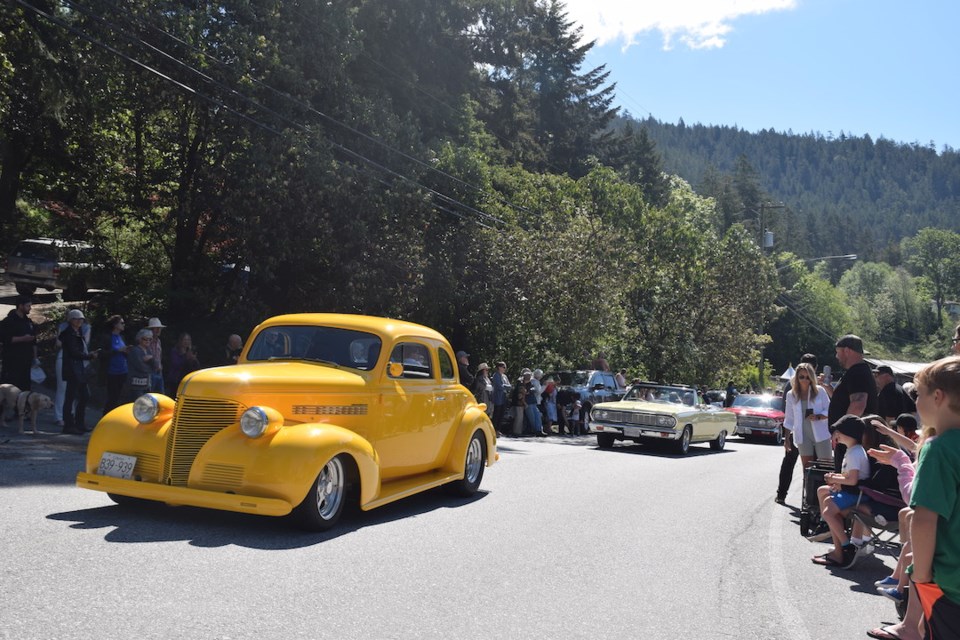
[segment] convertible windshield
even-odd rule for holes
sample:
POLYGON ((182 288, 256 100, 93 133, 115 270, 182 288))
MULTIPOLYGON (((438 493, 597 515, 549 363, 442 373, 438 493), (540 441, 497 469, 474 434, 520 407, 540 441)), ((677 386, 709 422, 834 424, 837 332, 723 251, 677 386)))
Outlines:
POLYGON ((380 337, 367 333, 353 330, 321 326, 274 326, 261 331, 256 337, 247 355, 247 361, 286 360, 305 360, 369 371, 374 367, 381 349, 380 337))
POLYGON ((733 407, 745 407, 767 409, 772 409, 782 411, 784 410, 784 402, 782 398, 771 395, 753 395, 741 394, 736 397, 733 403, 733 407))
POLYGON ((644 401, 665 404, 672 404, 692 406, 697 403, 697 395, 694 390, 686 387, 678 387, 659 385, 633 385, 622 400, 644 401))

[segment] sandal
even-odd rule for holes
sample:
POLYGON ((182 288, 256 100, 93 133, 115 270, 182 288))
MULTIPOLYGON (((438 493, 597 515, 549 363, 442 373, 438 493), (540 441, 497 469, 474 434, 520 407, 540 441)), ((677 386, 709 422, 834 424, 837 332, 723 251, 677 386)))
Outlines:
POLYGON ((842 566, 842 562, 836 560, 829 554, 831 553, 827 553, 822 555, 813 557, 812 560, 813 563, 821 566, 834 567, 838 567, 842 566))
POLYGON ((900 636, 890 630, 891 626, 878 627, 867 632, 867 635, 872 638, 876 638, 880 640, 899 640, 900 636))

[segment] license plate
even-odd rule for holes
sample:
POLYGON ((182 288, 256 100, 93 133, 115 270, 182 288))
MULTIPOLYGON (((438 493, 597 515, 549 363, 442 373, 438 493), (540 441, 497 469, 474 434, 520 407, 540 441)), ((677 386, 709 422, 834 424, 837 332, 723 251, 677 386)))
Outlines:
POLYGON ((635 427, 625 426, 623 429, 623 435, 629 437, 641 437, 641 430, 639 427, 635 427))
POLYGON ((31 265, 29 264, 24 266, 24 270, 27 272, 35 272, 36 268, 35 265, 31 265))
POLYGON ((97 474, 123 479, 130 479, 136 463, 137 457, 107 452, 102 454, 97 474))

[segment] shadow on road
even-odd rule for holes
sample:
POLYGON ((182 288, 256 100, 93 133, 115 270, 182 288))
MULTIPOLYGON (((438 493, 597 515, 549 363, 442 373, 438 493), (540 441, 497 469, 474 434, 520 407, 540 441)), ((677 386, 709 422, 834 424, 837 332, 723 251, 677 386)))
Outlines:
POLYGON ((602 449, 598 446, 594 445, 595 450, 611 453, 638 455, 666 458, 691 459, 706 455, 723 455, 736 453, 729 449, 717 451, 710 449, 708 443, 691 445, 686 455, 676 452, 667 444, 652 443, 644 444, 633 443, 629 444, 618 443, 611 449, 602 449))
POLYGON ((265 550, 283 550, 307 547, 369 527, 424 514, 439 509, 459 508, 482 499, 488 493, 482 490, 470 498, 451 498, 441 487, 365 513, 359 509, 347 514, 332 531, 321 533, 304 532, 298 529, 290 517, 270 517, 190 507, 175 507, 153 502, 134 505, 116 505, 50 514, 47 519, 72 523, 70 528, 91 530, 109 528, 104 540, 119 543, 139 543, 183 541, 197 547, 219 547, 230 545, 265 550))

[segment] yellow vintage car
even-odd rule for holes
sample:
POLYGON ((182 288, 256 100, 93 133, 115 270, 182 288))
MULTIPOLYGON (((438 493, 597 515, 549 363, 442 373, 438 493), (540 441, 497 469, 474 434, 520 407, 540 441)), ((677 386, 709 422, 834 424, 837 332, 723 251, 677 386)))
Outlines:
POLYGON ((638 443, 663 441, 671 443, 676 452, 685 455, 693 442, 709 442, 711 449, 720 450, 724 448, 727 436, 736 430, 736 416, 706 402, 694 387, 644 382, 632 385, 620 401, 597 404, 591 409, 589 430, 596 434, 599 448, 610 449, 618 440, 630 440, 638 443))
POLYGON ((452 348, 440 333, 414 323, 366 316, 335 314, 292 314, 272 318, 257 326, 235 365, 200 370, 186 376, 180 385, 176 400, 161 394, 147 394, 106 414, 92 433, 86 455, 86 470, 77 475, 78 487, 106 492, 118 504, 144 500, 274 516, 292 515, 309 530, 327 530, 336 524, 345 508, 356 505, 365 511, 444 484, 461 496, 477 492, 485 468, 497 460, 495 431, 483 408, 459 382, 452 348))

